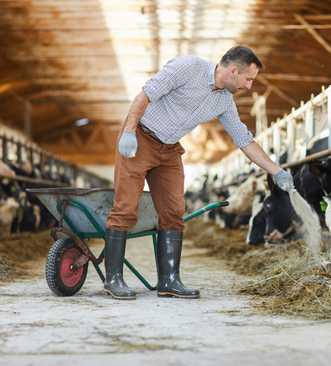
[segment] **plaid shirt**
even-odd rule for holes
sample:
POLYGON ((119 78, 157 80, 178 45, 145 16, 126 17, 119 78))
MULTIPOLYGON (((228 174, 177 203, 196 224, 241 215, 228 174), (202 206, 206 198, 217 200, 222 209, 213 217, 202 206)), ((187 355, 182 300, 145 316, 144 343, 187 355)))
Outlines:
POLYGON ((180 56, 169 61, 158 73, 145 83, 143 90, 150 101, 140 122, 154 132, 161 141, 167 144, 172 144, 177 142, 199 124, 207 122, 214 118, 218 117, 224 128, 239 148, 245 147, 253 141, 253 136, 244 123, 241 122, 231 93, 225 89, 215 89, 214 82, 214 73, 216 65, 206 61, 196 56, 190 55, 186 56, 180 56))

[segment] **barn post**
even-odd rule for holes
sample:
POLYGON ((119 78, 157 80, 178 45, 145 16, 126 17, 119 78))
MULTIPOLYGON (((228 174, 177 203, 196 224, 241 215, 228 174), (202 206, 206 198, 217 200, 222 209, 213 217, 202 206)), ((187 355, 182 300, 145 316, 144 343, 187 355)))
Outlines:
POLYGON ((250 113, 251 113, 251 115, 256 117, 256 135, 258 135, 263 132, 267 128, 268 124, 267 115, 266 103, 267 97, 263 95, 257 95, 259 94, 255 92, 254 91, 253 96, 254 103, 250 113))
POLYGON ((279 123, 280 120, 278 119, 276 123, 273 126, 272 130, 273 144, 273 148, 277 164, 279 161, 280 153, 281 139, 279 123))
POLYGON ((7 158, 7 139, 6 135, 1 135, 2 145, 2 161, 6 162, 7 158))
POLYGON ((25 100, 24 103, 24 132, 26 136, 30 139, 32 134, 31 117, 31 105, 29 101, 25 100))
POLYGON ((22 163, 22 143, 20 141, 16 140, 17 141, 14 141, 15 146, 16 144, 16 163, 19 165, 23 164, 22 163))
POLYGON ((314 120, 314 109, 312 99, 313 101, 313 95, 311 95, 311 101, 306 105, 305 118, 305 151, 305 157, 307 154, 307 148, 310 141, 314 135, 315 131, 314 120))
POLYGON ((268 155, 269 153, 269 139, 268 134, 266 129, 262 136, 262 146, 264 150, 268 155))
POLYGON ((294 119, 290 118, 288 118, 287 121, 288 121, 287 126, 287 135, 288 153, 287 162, 292 162, 293 155, 295 150, 296 134, 296 125, 295 127, 296 122, 294 119))
POLYGON ((28 161, 30 161, 32 167, 34 167, 34 159, 33 150, 33 146, 30 144, 28 147, 28 161))

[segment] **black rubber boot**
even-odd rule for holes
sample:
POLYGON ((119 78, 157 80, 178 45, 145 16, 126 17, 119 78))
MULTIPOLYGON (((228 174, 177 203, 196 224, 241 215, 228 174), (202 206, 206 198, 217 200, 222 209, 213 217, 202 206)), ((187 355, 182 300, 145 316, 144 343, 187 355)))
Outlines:
POLYGON ((116 299, 125 300, 129 300, 136 299, 136 293, 127 286, 123 279, 123 267, 125 252, 127 233, 126 231, 112 230, 106 230, 105 260, 106 279, 104 283, 104 288, 106 292, 116 299))
POLYGON ((194 298, 199 298, 200 294, 199 290, 191 289, 186 288, 181 281, 180 276, 180 263, 182 247, 182 232, 175 230, 161 230, 158 232, 157 253, 158 283, 157 288, 158 296, 163 297, 194 298))

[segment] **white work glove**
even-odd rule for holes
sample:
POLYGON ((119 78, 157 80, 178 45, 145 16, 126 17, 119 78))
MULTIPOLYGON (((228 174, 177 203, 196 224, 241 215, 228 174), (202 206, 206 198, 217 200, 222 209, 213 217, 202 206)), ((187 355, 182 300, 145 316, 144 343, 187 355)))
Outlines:
POLYGON ((118 150, 122 156, 126 157, 127 158, 131 158, 135 156, 137 151, 138 145, 136 134, 135 132, 128 132, 124 131, 121 136, 118 145, 118 150))
POLYGON ((288 172, 282 169, 282 170, 272 176, 274 182, 277 186, 283 190, 288 192, 294 189, 295 189, 294 184, 293 178, 291 174, 291 173, 288 172))

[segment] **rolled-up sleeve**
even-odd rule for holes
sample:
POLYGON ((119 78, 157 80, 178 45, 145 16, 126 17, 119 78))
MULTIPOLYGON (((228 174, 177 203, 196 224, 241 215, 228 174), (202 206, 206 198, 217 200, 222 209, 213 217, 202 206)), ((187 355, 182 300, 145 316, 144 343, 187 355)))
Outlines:
POLYGON ((243 148, 250 144, 253 140, 253 135, 248 129, 246 125, 240 120, 236 105, 231 95, 231 97, 227 105, 225 112, 218 116, 219 121, 223 124, 225 130, 231 137, 238 148, 243 148))
POLYGON ((194 69, 196 62, 196 58, 193 56, 180 56, 167 62, 165 65, 157 74, 147 81, 143 87, 144 92, 151 102, 157 101, 159 99, 164 95, 168 94, 172 90, 177 88, 184 84, 193 77, 194 73, 194 69))

